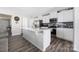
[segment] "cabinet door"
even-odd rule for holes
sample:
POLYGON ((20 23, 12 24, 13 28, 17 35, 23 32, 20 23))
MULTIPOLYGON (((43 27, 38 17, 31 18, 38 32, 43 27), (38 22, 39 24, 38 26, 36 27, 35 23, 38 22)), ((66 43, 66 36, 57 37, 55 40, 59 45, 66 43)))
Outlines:
POLYGON ((73 21, 73 10, 67 10, 69 11, 64 11, 63 14, 63 20, 64 22, 68 22, 73 21))
POLYGON ((43 19, 43 23, 49 23, 50 16, 44 16, 43 19))
POLYGON ((63 11, 59 13, 58 14, 58 22, 69 22, 74 20, 73 17, 73 10, 69 10, 67 11, 63 11))
POLYGON ((58 13, 58 22, 63 22, 63 12, 59 12, 61 13, 58 13))
POLYGON ((36 34, 38 41, 43 44, 43 33, 39 33, 37 34, 36 34))
POLYGON ((65 28, 64 29, 64 33, 63 31, 64 39, 65 39, 69 41, 72 41, 73 43, 73 29, 65 28))
POLYGON ((57 36, 57 37, 62 38, 64 38, 63 33, 64 32, 63 28, 57 28, 57 34, 56 32, 57 36))

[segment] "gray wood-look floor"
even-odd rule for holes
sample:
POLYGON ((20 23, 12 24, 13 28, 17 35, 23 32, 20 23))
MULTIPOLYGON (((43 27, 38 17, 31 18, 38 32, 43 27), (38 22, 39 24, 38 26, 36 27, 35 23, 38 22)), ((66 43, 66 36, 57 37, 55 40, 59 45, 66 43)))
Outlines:
POLYGON ((11 52, 40 52, 40 50, 33 45, 28 41, 26 40, 21 36, 15 36, 10 38, 9 37, 8 44, 8 51, 11 52))
POLYGON ((8 52, 8 34, 5 30, 4 32, 0 32, 0 52, 8 52))
POLYGON ((48 47, 46 51, 49 52, 73 52, 73 43, 69 41, 63 39, 55 38, 57 37, 52 37, 50 46, 48 47))
MULTIPOLYGON (((8 41, 8 51, 11 52, 41 52, 38 48, 33 45, 22 37, 20 36, 13 36, 15 37, 11 37, 8 41)), ((52 36, 52 40, 50 45, 46 50, 46 52, 72 52, 73 50, 73 43, 65 40, 60 39, 53 37, 52 36)))
POLYGON ((6 37, 4 38, 0 38, 0 52, 8 52, 8 38, 6 37))

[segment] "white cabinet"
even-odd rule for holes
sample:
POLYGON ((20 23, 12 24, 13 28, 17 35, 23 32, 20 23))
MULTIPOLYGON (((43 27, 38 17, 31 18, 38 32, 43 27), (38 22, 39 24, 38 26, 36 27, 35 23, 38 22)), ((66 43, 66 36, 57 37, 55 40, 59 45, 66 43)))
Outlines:
POLYGON ((73 29, 65 28, 57 28, 57 37, 70 41, 74 42, 73 41, 73 29))
POLYGON ((51 39, 51 30, 49 29, 42 31, 44 32, 43 35, 43 50, 45 51, 48 46, 50 45, 51 39))
POLYGON ((70 29, 64 28, 63 31, 64 29, 63 33, 64 39, 68 40, 73 42, 73 37, 74 39, 73 34, 73 29, 70 29))
POLYGON ((58 15, 58 22, 69 22, 74 20, 73 17, 74 13, 73 10, 69 10, 67 11, 63 11, 59 13, 58 13, 57 17, 58 15))
POLYGON ((57 32, 56 33, 57 35, 56 36, 60 38, 64 38, 63 33, 64 32, 63 28, 57 28, 57 32))
POLYGON ((61 12, 57 14, 58 20, 58 22, 63 22, 64 20, 63 16, 63 12, 61 12))
POLYGON ((40 29, 36 35, 37 36, 37 40, 39 40, 38 43, 42 46, 42 49, 40 50, 45 51, 46 49, 50 45, 50 42, 51 42, 51 30, 50 29, 40 29), (41 42, 43 42, 41 43, 41 42), (42 44, 42 45, 41 44, 42 44))
POLYGON ((43 51, 47 50, 46 49, 50 44, 51 37, 50 30, 51 29, 43 30, 39 31, 41 30, 37 31, 31 30, 23 29, 23 37, 34 45, 38 48, 43 51))
MULTIPOLYGON (((27 29, 23 29, 23 37, 34 45, 41 50, 43 49, 43 39, 41 39, 42 37, 41 38, 40 37, 38 38, 38 36, 42 36, 37 34, 37 36, 34 31, 28 30, 27 29)), ((43 36, 43 35, 42 35, 43 36)))
POLYGON ((41 19, 43 19, 43 23, 49 23, 50 15, 49 16, 45 16, 41 19))
POLYGON ((74 13, 73 10, 67 10, 69 11, 65 11, 63 14, 63 16, 64 22, 73 21, 74 20, 73 17, 74 13))

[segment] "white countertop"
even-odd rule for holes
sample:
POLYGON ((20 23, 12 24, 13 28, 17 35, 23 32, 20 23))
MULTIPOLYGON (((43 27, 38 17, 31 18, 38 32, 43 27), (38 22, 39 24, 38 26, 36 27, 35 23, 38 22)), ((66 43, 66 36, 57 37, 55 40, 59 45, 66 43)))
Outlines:
POLYGON ((42 34, 46 31, 50 31, 50 33, 52 29, 48 28, 35 28, 37 29, 29 28, 24 28, 22 29, 27 30, 35 32, 36 36, 38 34, 42 34))
POLYGON ((42 31, 47 30, 51 30, 53 28, 35 28, 37 29, 33 28, 35 29, 31 28, 22 28, 26 30, 37 31, 42 31))

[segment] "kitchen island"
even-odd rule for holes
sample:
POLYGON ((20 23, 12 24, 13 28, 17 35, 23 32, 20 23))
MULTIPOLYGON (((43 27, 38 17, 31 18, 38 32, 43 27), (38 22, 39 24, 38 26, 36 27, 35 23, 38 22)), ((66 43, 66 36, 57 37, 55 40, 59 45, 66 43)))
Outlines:
POLYGON ((40 29, 34 29, 26 28, 28 29, 23 29, 23 37, 34 45, 42 51, 45 51, 48 46, 50 45, 51 39, 51 29, 45 28, 40 28, 42 29, 38 28, 40 29))

